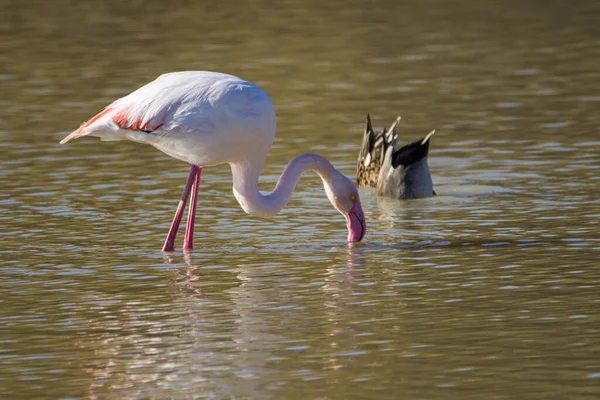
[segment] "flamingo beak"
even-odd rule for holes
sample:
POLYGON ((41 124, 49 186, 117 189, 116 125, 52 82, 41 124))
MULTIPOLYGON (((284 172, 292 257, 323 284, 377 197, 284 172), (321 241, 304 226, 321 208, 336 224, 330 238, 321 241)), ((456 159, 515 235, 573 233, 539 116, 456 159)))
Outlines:
POLYGON ((348 233, 348 242, 358 242, 362 240, 366 233, 366 224, 364 214, 361 205, 360 200, 356 199, 346 218, 348 233))

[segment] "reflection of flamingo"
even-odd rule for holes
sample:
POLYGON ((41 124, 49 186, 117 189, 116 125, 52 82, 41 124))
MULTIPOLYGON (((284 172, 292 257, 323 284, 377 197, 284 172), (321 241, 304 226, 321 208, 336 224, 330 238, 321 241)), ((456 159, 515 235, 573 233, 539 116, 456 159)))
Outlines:
POLYGON ((232 170, 234 195, 245 212, 251 215, 266 217, 273 217, 285 206, 301 174, 308 170, 316 172, 322 178, 327 196, 334 207, 346 217, 349 242, 359 241, 365 236, 366 227, 357 189, 353 183, 338 171, 322 156, 315 154, 304 154, 294 159, 286 166, 273 191, 266 195, 260 193, 257 186, 259 175, 275 135, 275 114, 273 106, 267 95, 257 86, 233 76, 214 72, 197 72, 190 71, 165 74, 127 96, 117 100, 62 140, 61 144, 75 138, 86 136, 96 136, 104 140, 129 140, 150 144, 169 155, 192 164, 187 182, 172 224, 163 247, 163 251, 173 251, 175 238, 188 196, 192 193, 183 250, 192 248, 197 191, 202 167, 225 163, 229 163, 232 170))

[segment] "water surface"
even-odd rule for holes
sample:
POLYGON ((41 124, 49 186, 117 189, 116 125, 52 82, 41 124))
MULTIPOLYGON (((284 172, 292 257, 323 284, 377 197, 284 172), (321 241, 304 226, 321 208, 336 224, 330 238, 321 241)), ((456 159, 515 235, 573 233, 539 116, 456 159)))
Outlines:
POLYGON ((600 132, 600 45, 599 6, 593 2, 518 2, 484 3, 433 0, 405 3, 390 1, 337 3, 305 1, 180 4, 149 1, 92 3, 60 0, 48 2, 1 2, 0 119, 0 237, 0 395, 6 398, 168 398, 343 399, 347 398, 466 399, 594 399, 600 395, 600 226, 600 132), (400 141, 414 141, 436 128, 429 162, 438 197, 404 202, 376 197, 373 189, 360 190, 369 230, 365 241, 351 247, 345 243, 345 222, 327 201, 318 177, 303 177, 289 205, 273 221, 246 216, 232 196, 230 168, 221 165, 203 170, 194 252, 163 255, 160 250, 187 174, 187 166, 148 147, 126 142, 104 143, 89 137, 61 146, 57 141, 116 98, 168 71, 193 69, 229 72, 261 85, 272 98, 278 114, 278 134, 261 179, 261 189, 270 190, 289 159, 304 152, 319 152, 352 178, 367 111, 380 128, 402 115, 400 141))

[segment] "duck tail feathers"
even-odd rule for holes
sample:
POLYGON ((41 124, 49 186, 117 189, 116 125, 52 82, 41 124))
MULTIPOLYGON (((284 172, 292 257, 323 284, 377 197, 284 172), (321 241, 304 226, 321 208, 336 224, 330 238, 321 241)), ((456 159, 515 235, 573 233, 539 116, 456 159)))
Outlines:
POLYGON ((433 130, 423 139, 409 144, 395 151, 392 155, 392 166, 396 168, 401 165, 407 167, 427 157, 428 155, 430 140, 431 136, 436 132, 433 130))
POLYGON ((421 144, 424 144, 429 141, 429 140, 435 133, 435 129, 431 131, 422 139, 421 144))

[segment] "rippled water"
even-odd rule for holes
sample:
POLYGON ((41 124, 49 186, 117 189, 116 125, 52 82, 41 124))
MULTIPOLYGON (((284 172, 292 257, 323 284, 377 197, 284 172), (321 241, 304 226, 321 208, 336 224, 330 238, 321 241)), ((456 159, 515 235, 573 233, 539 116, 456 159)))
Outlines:
POLYGON ((0 395, 4 398, 226 398, 591 399, 600 396, 600 200, 600 115, 600 27, 597 23, 600 7, 594 2, 517 2, 481 3, 451 1, 340 3, 297 1, 193 4, 146 1, 94 3, 60 0, 49 2, 0 2, 1 67, 0 132, 0 237, 0 395), (160 250, 187 174, 187 166, 145 146, 83 139, 61 146, 59 140, 111 101, 169 70, 220 70, 258 83, 270 94, 278 113, 278 135, 261 179, 261 189, 270 190, 288 160, 302 152, 319 152, 352 177, 367 111, 379 127, 402 115, 400 139, 409 142, 436 128, 429 161, 438 197, 404 202, 376 197, 373 189, 360 191, 369 229, 365 241, 349 248, 343 219, 327 202, 317 177, 304 177, 288 206, 275 220, 245 216, 233 197, 228 166, 205 168, 202 178, 195 252, 164 255, 160 250))

